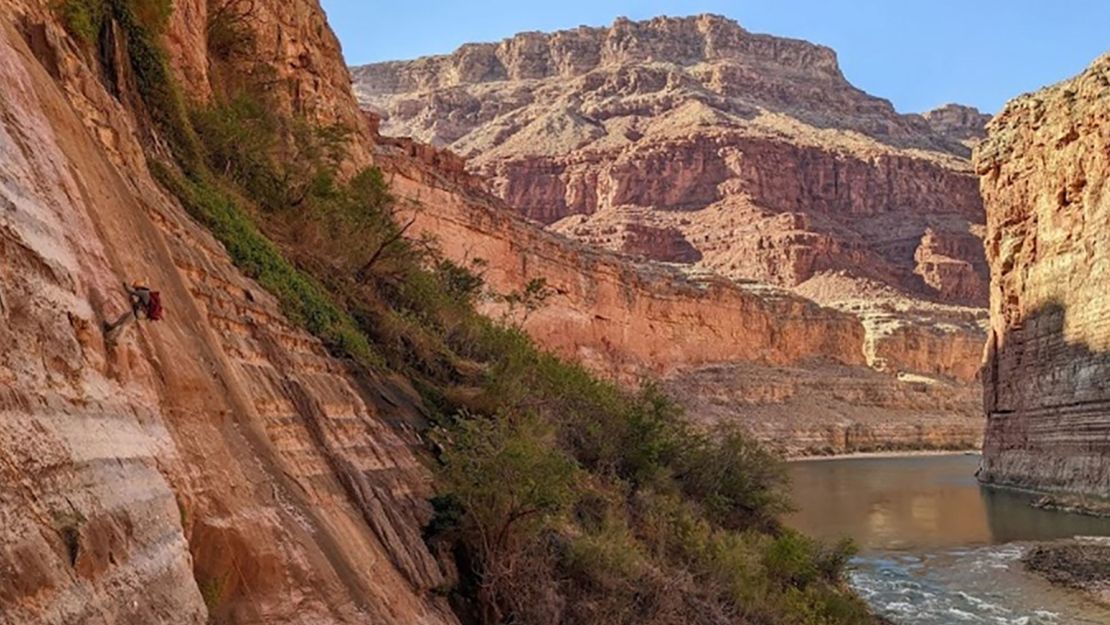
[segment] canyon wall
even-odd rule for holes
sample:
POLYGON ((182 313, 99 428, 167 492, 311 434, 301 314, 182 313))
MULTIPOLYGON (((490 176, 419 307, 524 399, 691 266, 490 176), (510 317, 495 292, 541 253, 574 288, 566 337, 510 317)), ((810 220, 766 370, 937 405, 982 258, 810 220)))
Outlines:
POLYGON ((740 422, 764 440, 789 454, 839 453, 886 448, 971 448, 979 443, 981 432, 980 400, 975 379, 982 347, 976 333, 982 318, 979 312, 939 308, 937 313, 948 322, 913 318, 904 309, 872 307, 867 317, 821 305, 782 288, 669 265, 642 263, 547 232, 526 220, 489 193, 484 179, 467 173, 447 152, 406 140, 381 138, 378 159, 403 207, 402 220, 413 219, 413 231, 433 236, 447 257, 482 272, 490 291, 501 295, 519 290, 532 279, 543 279, 552 295, 527 318, 493 298, 484 305, 488 315, 518 323, 543 345, 602 374, 631 383, 647 378, 663 379, 665 387, 686 406, 691 417, 707 422, 740 422))
POLYGON ((354 68, 355 88, 364 106, 383 117, 382 132, 446 146, 470 159, 470 169, 491 179, 494 192, 526 216, 588 243, 649 258, 690 264, 728 276, 793 287, 823 273, 838 272, 881 281, 915 297, 976 306, 986 304, 983 251, 975 246, 953 246, 943 276, 921 276, 915 254, 927 238, 982 237, 983 213, 966 147, 980 136, 987 117, 968 107, 951 105, 923 115, 899 115, 887 101, 866 94, 845 81, 832 50, 806 42, 750 33, 724 17, 704 15, 690 18, 658 18, 643 22, 619 20, 607 28, 582 28, 550 34, 524 33, 495 44, 467 44, 452 54, 354 68), (644 237, 646 228, 666 235, 644 237))
POLYGON ((975 160, 987 209, 987 253, 991 268, 990 333, 989 359, 984 372, 984 393, 988 422, 981 479, 986 482, 1042 489, 1065 490, 1104 495, 1110 492, 1110 366, 1110 297, 1110 246, 1107 235, 1110 212, 1110 56, 1103 56, 1078 77, 1011 101, 989 126, 989 138, 978 148, 975 160))
MULTIPOLYGON (((447 601, 432 591, 453 576, 425 547, 420 531, 429 516, 430 477, 418 458, 415 437, 405 425, 421 418, 410 389, 396 382, 352 373, 314 338, 292 325, 266 291, 236 271, 223 248, 150 178, 140 140, 142 119, 126 106, 136 94, 109 95, 93 53, 66 34, 45 3, 0 0, 0 388, 0 623, 15 625, 98 623, 454 623, 447 601), (121 282, 142 279, 160 290, 168 313, 164 322, 136 324, 114 347, 104 344, 101 326, 128 308, 121 282)), ((333 39, 315 2, 278 3, 261 0, 255 4, 276 22, 261 24, 288 44, 270 50, 302 50, 323 75, 346 76, 333 39), (307 15, 320 18, 286 28, 307 15)), ((183 83, 203 86, 205 65, 193 42, 203 42, 203 3, 185 4, 171 16, 168 39, 183 83)), ((287 104, 324 119, 355 110, 347 85, 306 79, 320 89, 315 98, 292 86, 287 104)))
MULTIPOLYGON (((528 328, 543 344, 623 379, 649 374, 721 385, 714 408, 671 385, 697 416, 743 420, 791 449, 844 448, 846 428, 883 426, 847 401, 839 411, 818 409, 817 389, 845 387, 846 396, 862 383, 841 369, 816 367, 818 384, 796 384, 789 401, 783 393, 754 393, 762 402, 724 401, 746 388, 741 371, 765 382, 773 378, 748 366, 795 366, 806 358, 863 367, 875 374, 877 404, 896 422, 928 426, 946 413, 968 446, 978 439, 979 385, 975 380, 985 343, 987 268, 982 248, 984 217, 967 147, 983 136, 984 114, 953 104, 924 115, 904 115, 845 81, 832 50, 802 41, 749 33, 728 18, 705 15, 634 22, 619 19, 611 27, 516 35, 499 43, 464 45, 453 54, 353 68, 356 92, 385 141, 459 152, 481 197, 448 189, 438 193, 396 180, 395 187, 424 206, 416 224, 437 235, 453 258, 486 258, 495 288, 518 289, 526 277, 543 277, 557 286, 552 304, 529 319, 528 328), (831 319, 857 327, 848 359, 840 340, 821 341, 831 319), (923 385, 934 395, 930 408, 901 391, 923 385), (803 424, 834 433, 783 434, 803 424), (771 312, 769 325, 750 316, 761 307, 771 312), (566 238, 544 238, 531 222, 566 238), (738 315, 737 293, 752 302, 738 315), (514 210, 527 219, 514 221, 498 212, 514 210), (587 247, 621 256, 587 253, 587 247), (818 330, 809 337, 794 326, 818 330)), ((464 173, 454 160, 454 183, 464 173)))

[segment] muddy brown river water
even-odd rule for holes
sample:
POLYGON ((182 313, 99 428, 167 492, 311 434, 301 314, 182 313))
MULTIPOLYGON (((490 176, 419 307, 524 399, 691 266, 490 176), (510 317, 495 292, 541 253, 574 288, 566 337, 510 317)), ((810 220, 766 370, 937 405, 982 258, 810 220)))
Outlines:
POLYGON ((974 476, 979 460, 978 455, 945 455, 818 460, 790 462, 793 497, 798 510, 788 518, 790 524, 816 537, 832 540, 845 536, 855 539, 861 551, 853 563, 852 584, 877 611, 902 625, 990 624, 995 625, 1110 625, 1110 608, 1097 604, 1076 593, 1054 587, 1024 569, 1019 558, 1031 542, 1078 536, 1110 536, 1110 521, 1030 507, 1031 494, 980 487, 974 476))

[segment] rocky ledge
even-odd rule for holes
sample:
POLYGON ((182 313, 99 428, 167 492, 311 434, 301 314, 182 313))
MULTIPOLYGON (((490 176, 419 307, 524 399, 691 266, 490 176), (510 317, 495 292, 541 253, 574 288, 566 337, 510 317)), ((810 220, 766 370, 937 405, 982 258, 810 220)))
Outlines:
POLYGON ((1042 544, 1031 547, 1023 557, 1023 562, 1028 570, 1035 572, 1054 584, 1082 591, 1093 599, 1105 604, 1110 604, 1110 540, 1101 538, 1079 538, 1075 539, 1042 544))

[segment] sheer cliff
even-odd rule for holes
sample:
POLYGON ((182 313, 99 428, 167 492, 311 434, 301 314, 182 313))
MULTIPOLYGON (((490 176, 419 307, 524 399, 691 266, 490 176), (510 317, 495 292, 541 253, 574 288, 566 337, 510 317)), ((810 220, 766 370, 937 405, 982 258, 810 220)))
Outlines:
MULTIPOLYGON (((448 579, 420 537, 429 514, 430 477, 414 452, 414 438, 397 424, 419 415, 402 386, 352 372, 316 339, 287 320, 276 299, 233 267, 226 251, 150 178, 141 141, 149 120, 127 104, 132 77, 121 64, 114 83, 100 68, 128 53, 118 23, 110 23, 98 51, 81 46, 44 3, 0 1, 0 348, 0 621, 6 624, 141 623, 453 623, 454 615, 431 590, 448 579), (137 327, 112 349, 105 345, 100 324, 128 306, 121 282, 139 278, 160 289, 169 312, 165 321, 137 327)), ((346 73, 316 4, 255 2, 283 25, 316 15, 293 31, 270 22, 286 53, 317 59, 334 76, 346 73)), ((176 48, 183 79, 203 86, 203 51, 207 4, 196 3, 169 16, 170 41, 201 42, 176 48)), ((311 99, 294 83, 288 103, 325 117, 356 112, 350 96, 311 99)))
MULTIPOLYGON (((548 250, 558 242, 499 217, 501 231, 513 231, 510 257, 500 245, 476 243, 492 235, 487 209, 467 208, 448 225, 441 214, 429 229, 465 257, 491 259, 491 274, 505 263, 562 285, 553 301, 576 309, 557 320, 551 310, 529 319, 528 328, 545 343, 619 376, 644 371, 686 381, 671 387, 711 420, 741 419, 793 449, 846 449, 886 428, 871 444, 899 444, 928 439, 932 421, 946 422, 938 444, 975 444, 980 386, 974 382, 985 336, 986 265, 982 249, 983 211, 967 156, 986 119, 972 108, 949 105, 923 116, 897 114, 888 102, 862 92, 844 80, 831 50, 805 42, 749 33, 725 17, 701 16, 613 24, 548 34, 526 33, 492 44, 469 44, 448 55, 353 68, 356 92, 383 135, 401 135, 450 150, 468 159, 453 164, 499 200, 436 199, 427 208, 482 205, 513 211, 585 246, 558 245, 569 251, 530 258, 523 240, 548 250), (719 313, 719 289, 755 296, 773 311, 784 301, 819 303, 822 313, 801 323, 818 329, 831 317, 863 328, 851 358, 817 343, 808 352, 817 383, 803 383, 787 369, 753 378, 792 380, 774 392, 753 392, 760 384, 744 384, 748 363, 779 366, 788 361, 755 355, 744 343, 760 344, 764 327, 774 348, 797 343, 797 333, 719 313), (669 290, 668 281, 623 280, 688 307, 690 313, 658 313, 658 321, 636 328, 627 308, 602 303, 542 267, 591 263, 588 248, 613 251, 652 273, 695 283, 713 274, 736 282, 732 287, 669 290), (858 388, 856 374, 811 362, 854 363, 862 353, 875 393, 870 404, 816 400, 818 389, 858 388), (590 332, 568 332, 567 318, 590 332), (735 401, 742 390, 762 400, 735 401), (701 345, 677 337, 701 333, 701 345), (898 414, 887 429, 880 415, 898 414), (723 376, 719 366, 741 365, 723 376), (868 432, 853 439, 853 426, 868 432)), ((796 315, 774 313, 772 319, 787 321, 796 315)))
POLYGON ((991 269, 991 324, 988 362, 983 375, 988 421, 981 478, 985 482, 1106 495, 1110 490, 1110 396, 1105 381, 1110 378, 1110 362, 1107 326, 1107 270, 1110 253, 1104 229, 1110 216, 1110 187, 1105 183, 1110 166, 1110 56, 1101 57, 1079 76, 1010 102, 988 127, 989 136, 978 148, 975 160, 987 209, 987 253, 991 269))

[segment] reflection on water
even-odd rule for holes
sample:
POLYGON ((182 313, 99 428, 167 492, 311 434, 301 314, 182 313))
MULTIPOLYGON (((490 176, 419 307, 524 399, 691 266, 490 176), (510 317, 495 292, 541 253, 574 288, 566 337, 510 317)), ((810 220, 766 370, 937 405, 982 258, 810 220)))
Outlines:
POLYGON ((1110 624, 1110 611, 1074 593, 1056 588, 1024 570, 1018 559, 1028 542, 1084 535, 1110 535, 1110 521, 1032 508, 1029 494, 981 487, 973 476, 980 458, 972 455, 859 458, 797 462, 790 465, 796 511, 787 522, 813 536, 830 540, 849 536, 862 548, 852 575, 853 585, 877 610, 900 624, 945 625, 952 623, 985 623, 1031 625, 1065 625, 1110 624))
POLYGON ((961 547, 1087 535, 1110 534, 1110 521, 1033 508, 1029 504, 1032 494, 980 487, 974 476, 979 460, 977 455, 948 455, 887 458, 852 458, 790 463, 794 501, 800 509, 788 519, 791 524, 812 535, 832 539, 849 535, 865 550, 915 550, 955 546, 961 547))

